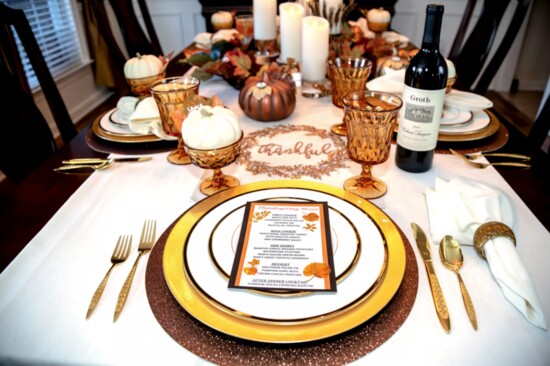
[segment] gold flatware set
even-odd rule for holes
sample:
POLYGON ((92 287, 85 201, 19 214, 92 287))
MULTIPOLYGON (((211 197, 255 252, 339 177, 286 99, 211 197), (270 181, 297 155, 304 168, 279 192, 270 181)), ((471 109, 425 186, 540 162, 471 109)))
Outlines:
POLYGON ((463 154, 453 149, 448 149, 452 154, 464 160, 468 164, 476 168, 482 169, 486 168, 490 166, 506 166, 522 168, 529 168, 532 166, 526 163, 530 161, 529 156, 519 154, 503 153, 485 153, 463 154), (486 156, 499 157, 505 157, 519 160, 519 162, 499 162, 485 163, 474 161, 486 156))
MULTIPOLYGON (((451 328, 450 317, 445 298, 433 266, 430 245, 424 231, 415 223, 411 223, 414 237, 425 265, 435 308, 440 322, 446 333, 450 333, 451 328)), ((457 275, 466 311, 474 330, 478 328, 476 315, 473 302, 468 292, 461 276, 459 270, 463 263, 463 257, 461 248, 457 241, 452 237, 448 235, 441 240, 439 251, 440 257, 444 266, 455 272, 457 275)))
POLYGON ((156 228, 156 220, 149 220, 144 223, 138 249, 139 254, 121 290, 118 298, 113 321, 116 322, 123 308, 130 290, 134 275, 139 261, 142 255, 146 254, 150 252, 155 242, 156 228))
POLYGON ((109 159, 95 158, 80 158, 62 161, 63 166, 53 169, 57 172, 64 173, 79 171, 87 171, 89 172, 97 170, 101 171, 110 167, 113 163, 136 162, 141 162, 148 161, 152 159, 152 157, 134 157, 130 158, 113 158, 109 159))
MULTIPOLYGON (((116 322, 125 304, 136 270, 140 258, 151 250, 155 242, 156 230, 156 220, 146 220, 143 227, 138 249, 139 253, 133 266, 121 290, 117 302, 113 322, 116 322)), ((115 266, 125 261, 129 256, 131 250, 132 236, 128 235, 123 236, 121 235, 118 240, 112 255, 111 260, 112 265, 95 291, 87 311, 86 320, 91 316, 98 303, 105 288, 110 275, 115 266)))

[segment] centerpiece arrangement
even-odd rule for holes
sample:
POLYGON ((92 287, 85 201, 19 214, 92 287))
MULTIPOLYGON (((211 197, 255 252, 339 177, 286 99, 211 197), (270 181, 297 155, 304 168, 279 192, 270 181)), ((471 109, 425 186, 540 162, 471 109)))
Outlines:
MULTIPOLYGON (((370 9, 364 12, 357 7, 354 0, 344 1, 312 0, 305 2, 283 3, 279 9, 280 18, 279 45, 281 56, 276 63, 273 58, 262 56, 255 47, 255 42, 250 42, 251 28, 255 25, 250 23, 245 32, 239 25, 236 29, 222 29, 213 34, 201 33, 195 39, 196 46, 183 62, 196 66, 192 76, 204 81, 215 75, 221 76, 233 87, 241 89, 249 77, 261 77, 263 71, 276 72, 280 64, 285 64, 290 56, 294 59, 298 65, 302 64, 301 71, 311 73, 311 68, 317 68, 308 59, 314 54, 320 64, 320 73, 308 78, 306 74, 301 75, 302 80, 313 81, 321 75, 326 76, 324 52, 317 52, 328 44, 328 60, 343 56, 352 58, 363 57, 370 60, 376 68, 377 63, 398 55, 405 63, 411 55, 410 51, 400 48, 408 41, 396 33, 388 30, 391 19, 390 13, 383 9, 370 9), (320 33, 322 25, 317 19, 328 21, 327 37, 309 37, 307 33, 320 33)), ((245 15, 250 20, 253 15, 245 15)))

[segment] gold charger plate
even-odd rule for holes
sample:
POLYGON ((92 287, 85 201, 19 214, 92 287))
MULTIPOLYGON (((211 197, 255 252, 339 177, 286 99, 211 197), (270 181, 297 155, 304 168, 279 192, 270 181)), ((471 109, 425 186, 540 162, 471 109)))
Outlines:
POLYGON ((232 336, 248 340, 272 343, 293 343, 317 340, 340 334, 365 322, 380 312, 389 302, 398 290, 404 275, 406 258, 404 243, 398 229, 391 219, 378 208, 366 200, 335 187, 313 182, 294 180, 283 180, 254 183, 234 188, 209 197, 197 203, 182 215, 168 236, 163 256, 163 270, 167 285, 175 299, 192 316, 209 327, 232 336), (370 219, 379 229, 385 238, 387 249, 387 262, 380 279, 369 293, 354 303, 349 309, 334 316, 312 322, 299 322, 292 321, 281 323, 263 322, 232 314, 222 309, 195 287, 185 267, 183 255, 187 241, 196 224, 216 206, 228 200, 251 192, 276 188, 291 188, 304 189, 321 192, 352 204, 364 212, 366 219, 370 219))
POLYGON ((113 110, 109 110, 111 111, 106 112, 100 116, 93 122, 92 126, 92 130, 95 135, 101 139, 113 142, 126 143, 135 143, 154 142, 161 141, 163 140, 153 134, 145 135, 126 135, 110 133, 110 132, 101 127, 101 120, 104 118, 108 118, 109 114, 113 112, 113 110))

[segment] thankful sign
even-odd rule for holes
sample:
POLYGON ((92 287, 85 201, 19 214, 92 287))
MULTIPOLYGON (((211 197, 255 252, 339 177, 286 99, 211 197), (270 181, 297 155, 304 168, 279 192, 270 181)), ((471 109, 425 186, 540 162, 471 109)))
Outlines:
POLYGON ((337 169, 346 167, 347 154, 345 141, 340 137, 326 130, 304 125, 281 125, 259 130, 246 135, 243 140, 240 154, 237 161, 254 174, 264 174, 296 179, 306 175, 320 180, 323 175, 328 175, 337 169))

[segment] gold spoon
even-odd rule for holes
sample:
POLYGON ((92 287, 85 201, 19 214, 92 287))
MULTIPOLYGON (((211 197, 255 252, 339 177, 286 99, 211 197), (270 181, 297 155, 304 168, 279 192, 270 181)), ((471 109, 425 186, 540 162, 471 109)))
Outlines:
POLYGON ((446 267, 452 270, 457 274, 463 299, 467 313, 474 330, 477 330, 477 320, 473 303, 460 274, 459 270, 463 263, 463 255, 459 243, 451 236, 447 235, 440 241, 440 249, 439 251, 442 262, 446 267))

